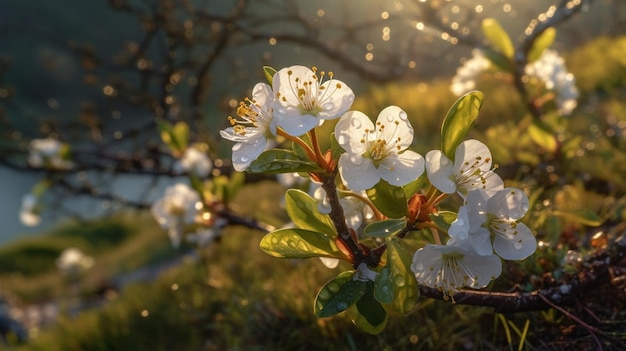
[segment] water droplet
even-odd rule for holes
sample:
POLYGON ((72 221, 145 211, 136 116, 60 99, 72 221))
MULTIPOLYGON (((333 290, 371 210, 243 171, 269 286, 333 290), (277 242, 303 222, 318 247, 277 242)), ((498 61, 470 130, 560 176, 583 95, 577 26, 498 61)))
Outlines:
POLYGON ((246 155, 241 155, 239 158, 240 161, 244 163, 248 161, 249 161, 250 158, 246 155))
POLYGON ((336 305, 337 310, 340 311, 344 311, 348 307, 347 303, 343 302, 338 302, 336 305))
POLYGON ((520 205, 521 212, 522 210, 524 213, 528 211, 529 207, 529 204, 525 202, 520 205))
POLYGON ((342 134, 337 137, 337 141, 340 145, 344 145, 348 143, 347 137, 343 134, 342 134))
POLYGON ((340 285, 334 282, 327 284, 327 289, 333 293, 334 293, 338 292, 340 288, 340 285))
POLYGON ((331 297, 327 290, 326 289, 322 289, 319 293, 318 295, 319 299, 323 300, 327 300, 328 299, 331 297))
POLYGON ((513 247, 517 250, 521 250, 523 247, 523 245, 521 241, 516 241, 518 242, 514 242, 513 247))
POLYGON ((331 110, 335 108, 335 104, 332 102, 326 102, 321 105, 322 109, 328 111, 326 110, 331 110))
POLYGON ((271 242, 273 244, 278 244, 279 241, 277 237, 272 237, 271 242))
POLYGON ((407 114, 405 113, 407 112, 401 111, 399 114, 400 119, 405 120, 409 119, 408 118, 407 114))
POLYGON ((351 120, 351 124, 353 128, 358 129, 360 129, 362 125, 361 121, 357 118, 352 118, 351 120))
POLYGON ((394 280, 395 284, 399 287, 403 287, 406 283, 406 280, 404 276, 402 275, 396 275, 394 278, 394 280))
POLYGON ((386 117, 387 121, 389 122, 393 122, 395 120, 395 116, 392 114, 388 114, 386 117))

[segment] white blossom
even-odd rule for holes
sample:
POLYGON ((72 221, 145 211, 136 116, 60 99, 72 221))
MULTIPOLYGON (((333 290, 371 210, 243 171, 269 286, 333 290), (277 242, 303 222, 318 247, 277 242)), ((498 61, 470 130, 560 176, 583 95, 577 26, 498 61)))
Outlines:
POLYGON ((564 59, 554 50, 545 50, 539 59, 526 65, 525 70, 526 76, 535 77, 544 82, 546 89, 553 91, 556 95, 556 103, 561 114, 566 115, 571 113, 576 107, 579 94, 578 90, 575 84, 575 79, 573 75, 566 70, 564 59))
POLYGON ((236 142, 232 149, 232 158, 233 166, 236 171, 242 171, 249 167, 250 163, 269 147, 271 141, 275 139, 276 129, 276 120, 274 119, 272 106, 274 99, 274 94, 270 86, 264 83, 257 83, 253 89, 252 94, 252 99, 247 99, 239 104, 237 111, 237 115, 242 119, 228 118, 232 126, 219 132, 223 138, 236 142))
POLYGON ((439 150, 435 150, 429 151, 426 155, 426 167, 428 178, 432 185, 444 193, 450 194, 456 192, 464 198, 471 189, 483 189, 491 194, 503 188, 503 182, 501 178, 493 172, 491 154, 487 146, 481 142, 476 140, 471 139, 460 143, 455 152, 455 157, 453 162, 439 150))
POLYGON ((39 214, 37 201, 37 197, 30 193, 23 196, 21 206, 19 217, 22 224, 26 226, 36 226, 40 224, 41 218, 39 214))
POLYGON ((476 85, 476 81, 480 74, 491 66, 491 63, 487 57, 478 49, 474 49, 472 52, 472 58, 468 59, 461 67, 457 68, 456 74, 452 80, 451 90, 457 97, 475 89, 476 85))
POLYGON ((154 218, 163 228, 168 230, 168 235, 174 247, 178 247, 181 241, 185 230, 185 226, 194 224, 201 208, 201 204, 199 194, 182 182, 167 188, 163 197, 154 203, 151 209, 154 218))
POLYGON ((335 135, 339 144, 346 152, 339 157, 338 167, 342 179, 348 188, 355 191, 365 190, 373 187, 382 179, 395 186, 403 186, 418 178, 424 172, 424 159, 420 154, 408 149, 413 140, 413 129, 408 120, 407 114, 400 108, 396 106, 388 106, 380 112, 375 125, 366 115, 358 111, 350 111, 343 115, 335 127, 335 135))
POLYGON ((502 264, 500 258, 495 255, 479 255, 470 248, 457 245, 437 245, 429 244, 416 251, 410 268, 415 274, 418 284, 440 290, 447 296, 451 296, 458 292, 464 287, 468 287, 477 289, 485 287, 492 280, 496 279, 502 273, 502 264))
POLYGON ((31 167, 39 168, 48 167, 55 169, 69 169, 73 167, 73 163, 70 161, 63 158, 64 146, 60 141, 50 138, 44 139, 32 139, 29 145, 29 151, 28 162, 31 167))
POLYGON ((64 250, 56 261, 57 267, 65 274, 70 275, 74 275, 79 274, 88 269, 92 267, 94 263, 94 259, 89 256, 84 254, 80 249, 73 247, 64 250))
POLYGON ((490 196, 482 189, 473 190, 468 194, 465 204, 460 208, 458 218, 452 224, 449 231, 451 237, 459 243, 468 243, 480 254, 488 255, 494 251, 499 256, 508 260, 520 260, 526 258, 536 251, 537 242, 531 230, 523 223, 519 221, 527 212, 529 204, 527 196, 522 190, 514 188, 505 188, 490 196), (491 249, 491 237, 493 241, 493 249, 491 249))
POLYGON ((186 149, 181 158, 174 164, 173 168, 174 172, 179 174, 188 173, 200 178, 205 178, 209 175, 212 168, 212 163, 209 157, 203 152, 193 147, 191 147, 186 149))
POLYGON ((310 69, 308 67, 296 65, 279 70, 273 77, 273 89, 276 95, 274 103, 274 113, 278 125, 288 134, 294 136, 300 136, 321 124, 326 120, 338 118, 350 108, 354 100, 354 92, 343 82, 333 78, 332 71, 327 75, 323 72, 318 72, 316 68, 310 69))

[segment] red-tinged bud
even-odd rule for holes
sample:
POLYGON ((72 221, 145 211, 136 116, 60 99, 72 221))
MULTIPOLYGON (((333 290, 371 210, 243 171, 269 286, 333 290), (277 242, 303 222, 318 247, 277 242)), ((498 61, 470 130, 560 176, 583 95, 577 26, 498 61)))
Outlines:
POLYGON ((315 173, 311 173, 309 174, 311 178, 311 179, 319 183, 322 183, 323 181, 323 179, 319 174, 315 173))
POLYGON ((414 224, 417 220, 422 210, 422 204, 426 202, 426 197, 421 194, 415 194, 409 199, 408 204, 408 217, 409 223, 414 224))
POLYGON ((339 249, 348 259, 349 263, 354 263, 354 257, 352 253, 349 248, 348 248, 340 237, 335 238, 335 243, 339 249))

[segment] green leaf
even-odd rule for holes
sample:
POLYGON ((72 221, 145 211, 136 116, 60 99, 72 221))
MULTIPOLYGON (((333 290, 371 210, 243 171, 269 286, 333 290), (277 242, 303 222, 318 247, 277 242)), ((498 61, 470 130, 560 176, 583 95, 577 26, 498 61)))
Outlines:
POLYGON ((463 140, 477 118, 483 101, 484 94, 478 91, 474 91, 466 94, 458 99, 448 112, 442 124, 441 133, 442 151, 450 160, 454 160, 454 154, 457 147, 463 140))
POLYGON ((378 210, 386 216, 392 218, 400 218, 405 216, 407 212, 407 202, 404 191, 401 187, 391 185, 382 179, 372 188, 366 191, 368 197, 374 204, 378 210))
POLYGON ((316 163, 309 160, 302 159, 292 151, 280 149, 272 149, 264 152, 251 163, 248 169, 249 172, 254 173, 259 173, 274 174, 283 173, 302 172, 306 173, 323 171, 316 163))
POLYGON ((512 60, 514 55, 515 50, 512 42, 508 34, 504 30, 496 19, 492 18, 487 18, 482 21, 481 26, 483 33, 493 46, 510 60, 512 60))
POLYGON ((336 139, 335 134, 334 132, 331 133, 330 142, 332 159, 337 160, 345 151, 340 145, 336 139))
POLYGON ((390 219, 369 223, 364 229, 364 234, 369 237, 374 237, 383 238, 391 236, 396 234, 402 230, 406 227, 406 219, 390 219))
POLYGON ((239 190, 244 186, 245 182, 245 173, 241 172, 233 172, 230 177, 228 184, 228 196, 223 199, 226 204, 230 203, 239 190))
POLYGON ((457 213, 449 211, 441 211, 428 215, 431 219, 437 226, 439 228, 447 232, 451 224, 457 217, 457 213))
POLYGON ((380 271, 376 277, 375 284, 374 294, 377 300, 382 303, 388 305, 392 304, 394 299, 394 288, 389 286, 393 283, 391 283, 391 269, 389 264, 386 264, 380 271))
POLYGON ((574 222, 589 226, 598 226, 602 224, 603 220, 594 212, 590 210, 586 209, 580 209, 578 210, 568 211, 556 210, 552 212, 552 214, 574 222))
POLYGON ((289 189, 286 193, 285 197, 286 201, 286 210, 293 223, 299 228, 324 233, 330 237, 334 237, 336 231, 332 222, 329 216, 321 214, 318 210, 318 205, 316 200, 303 191, 295 189, 289 189))
POLYGON ((276 69, 273 68, 269 66, 263 66, 263 70, 265 77, 268 82, 268 83, 271 87, 273 83, 273 77, 276 72, 277 72, 276 69))
POLYGON ((512 64, 503 54, 498 51, 488 48, 482 48, 481 51, 487 58, 491 63, 502 71, 507 72, 512 72, 512 68, 513 70, 512 64))
POLYGON ((327 283, 320 291, 315 299, 314 308, 315 315, 319 318, 331 317, 344 311, 353 305, 365 295, 367 288, 367 282, 353 279, 354 271, 340 273, 340 275, 327 283))
POLYGON ((160 131, 161 139, 173 152, 177 153, 182 154, 188 145, 189 137, 189 132, 188 125, 183 122, 179 122, 173 126, 166 121, 162 120, 158 120, 157 125, 160 131))
POLYGON ((537 37, 533 43, 533 45, 528 54, 527 58, 527 62, 531 63, 539 59, 545 50, 552 45, 555 39, 556 35, 556 29, 553 27, 548 27, 542 34, 537 37))
POLYGON ((334 240, 322 233, 313 231, 295 228, 286 228, 277 230, 269 233, 264 236, 260 243, 260 248, 270 255, 275 257, 286 258, 301 258, 318 257, 345 258, 335 244, 334 240))
POLYGON ((415 180, 402 187, 405 193, 405 199, 409 199, 421 189, 423 188, 425 181, 427 178, 427 173, 423 171, 422 175, 415 180))
POLYGON ((375 297, 382 302, 389 301, 389 294, 392 294, 391 303, 388 304, 392 311, 400 315, 408 313, 415 305, 419 296, 419 292, 416 280, 413 273, 410 268, 412 258, 401 240, 394 237, 386 238, 387 248, 387 263, 384 269, 389 270, 384 274, 379 274, 376 279, 375 292, 375 297))
POLYGON ((347 310, 348 314, 355 324, 361 329, 370 334, 377 334, 383 331, 388 321, 388 316, 385 310, 379 301, 376 300, 374 296, 374 282, 368 281, 366 286, 367 288, 364 296, 347 310))
POLYGON ((538 145, 543 149, 553 154, 557 149, 558 145, 556 137, 549 127, 543 123, 536 120, 528 126, 528 132, 531 139, 538 145))
POLYGON ((189 127, 187 123, 183 122, 178 122, 173 126, 172 131, 172 137, 174 142, 178 147, 181 152, 187 149, 189 142, 189 127))

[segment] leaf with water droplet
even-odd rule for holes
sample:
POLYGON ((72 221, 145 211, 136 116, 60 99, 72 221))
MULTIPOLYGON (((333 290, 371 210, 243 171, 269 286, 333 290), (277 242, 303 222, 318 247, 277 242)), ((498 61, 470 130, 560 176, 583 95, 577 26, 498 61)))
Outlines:
POLYGON ((340 273, 340 275, 327 283, 319 292, 314 303, 314 312, 317 317, 322 318, 334 316, 344 311, 361 299, 366 292, 367 282, 353 279, 354 271, 340 273))
POLYGON ((456 148, 464 139, 467 133, 474 123, 478 116, 479 111, 482 105, 484 94, 478 91, 472 91, 460 97, 450 109, 447 114, 442 124, 441 133, 441 150, 450 160, 454 160, 456 148))
POLYGON ((361 329, 370 334, 377 334, 383 331, 388 321, 388 316, 387 312, 381 303, 374 297, 374 283, 368 280, 367 285, 367 289, 362 298, 350 307, 347 311, 348 314, 355 324, 361 329))
POLYGON ((444 231, 448 231, 452 222, 454 222, 457 218, 457 213, 450 211, 439 211, 436 213, 428 215, 432 221, 437 225, 437 227, 444 231))
POLYGON ((372 188, 366 191, 368 198, 372 201, 379 211, 383 213, 386 216, 392 218, 403 218, 407 213, 407 202, 404 191, 401 187, 391 185, 382 179, 372 188))
POLYGON ((264 152, 251 162, 248 171, 252 173, 260 173, 271 174, 286 173, 301 172, 306 173, 323 171, 316 163, 307 159, 303 159, 294 152, 289 150, 279 149, 271 149, 264 152))
POLYGON ((364 229, 364 233, 366 236, 373 237, 383 238, 394 235, 403 230, 406 226, 406 219, 390 219, 369 223, 364 229))
POLYGON ((293 223, 299 228, 319 232, 333 238, 336 237, 336 232, 332 221, 328 215, 321 214, 318 210, 317 201, 303 191, 295 189, 289 189, 285 195, 286 205, 286 210, 293 223))
POLYGON ((403 315, 409 312, 415 304, 419 296, 419 292, 416 280, 413 273, 410 269, 411 261, 411 256, 401 240, 394 237, 386 238, 387 250, 387 264, 376 277, 375 284, 375 294, 376 298, 387 306, 387 310, 399 315, 403 315))
POLYGON ((337 247, 334 240, 322 233, 313 231, 295 228, 286 228, 274 231, 267 234, 261 239, 260 248, 271 256, 283 258, 296 258, 327 257, 345 259, 345 257, 337 247))

